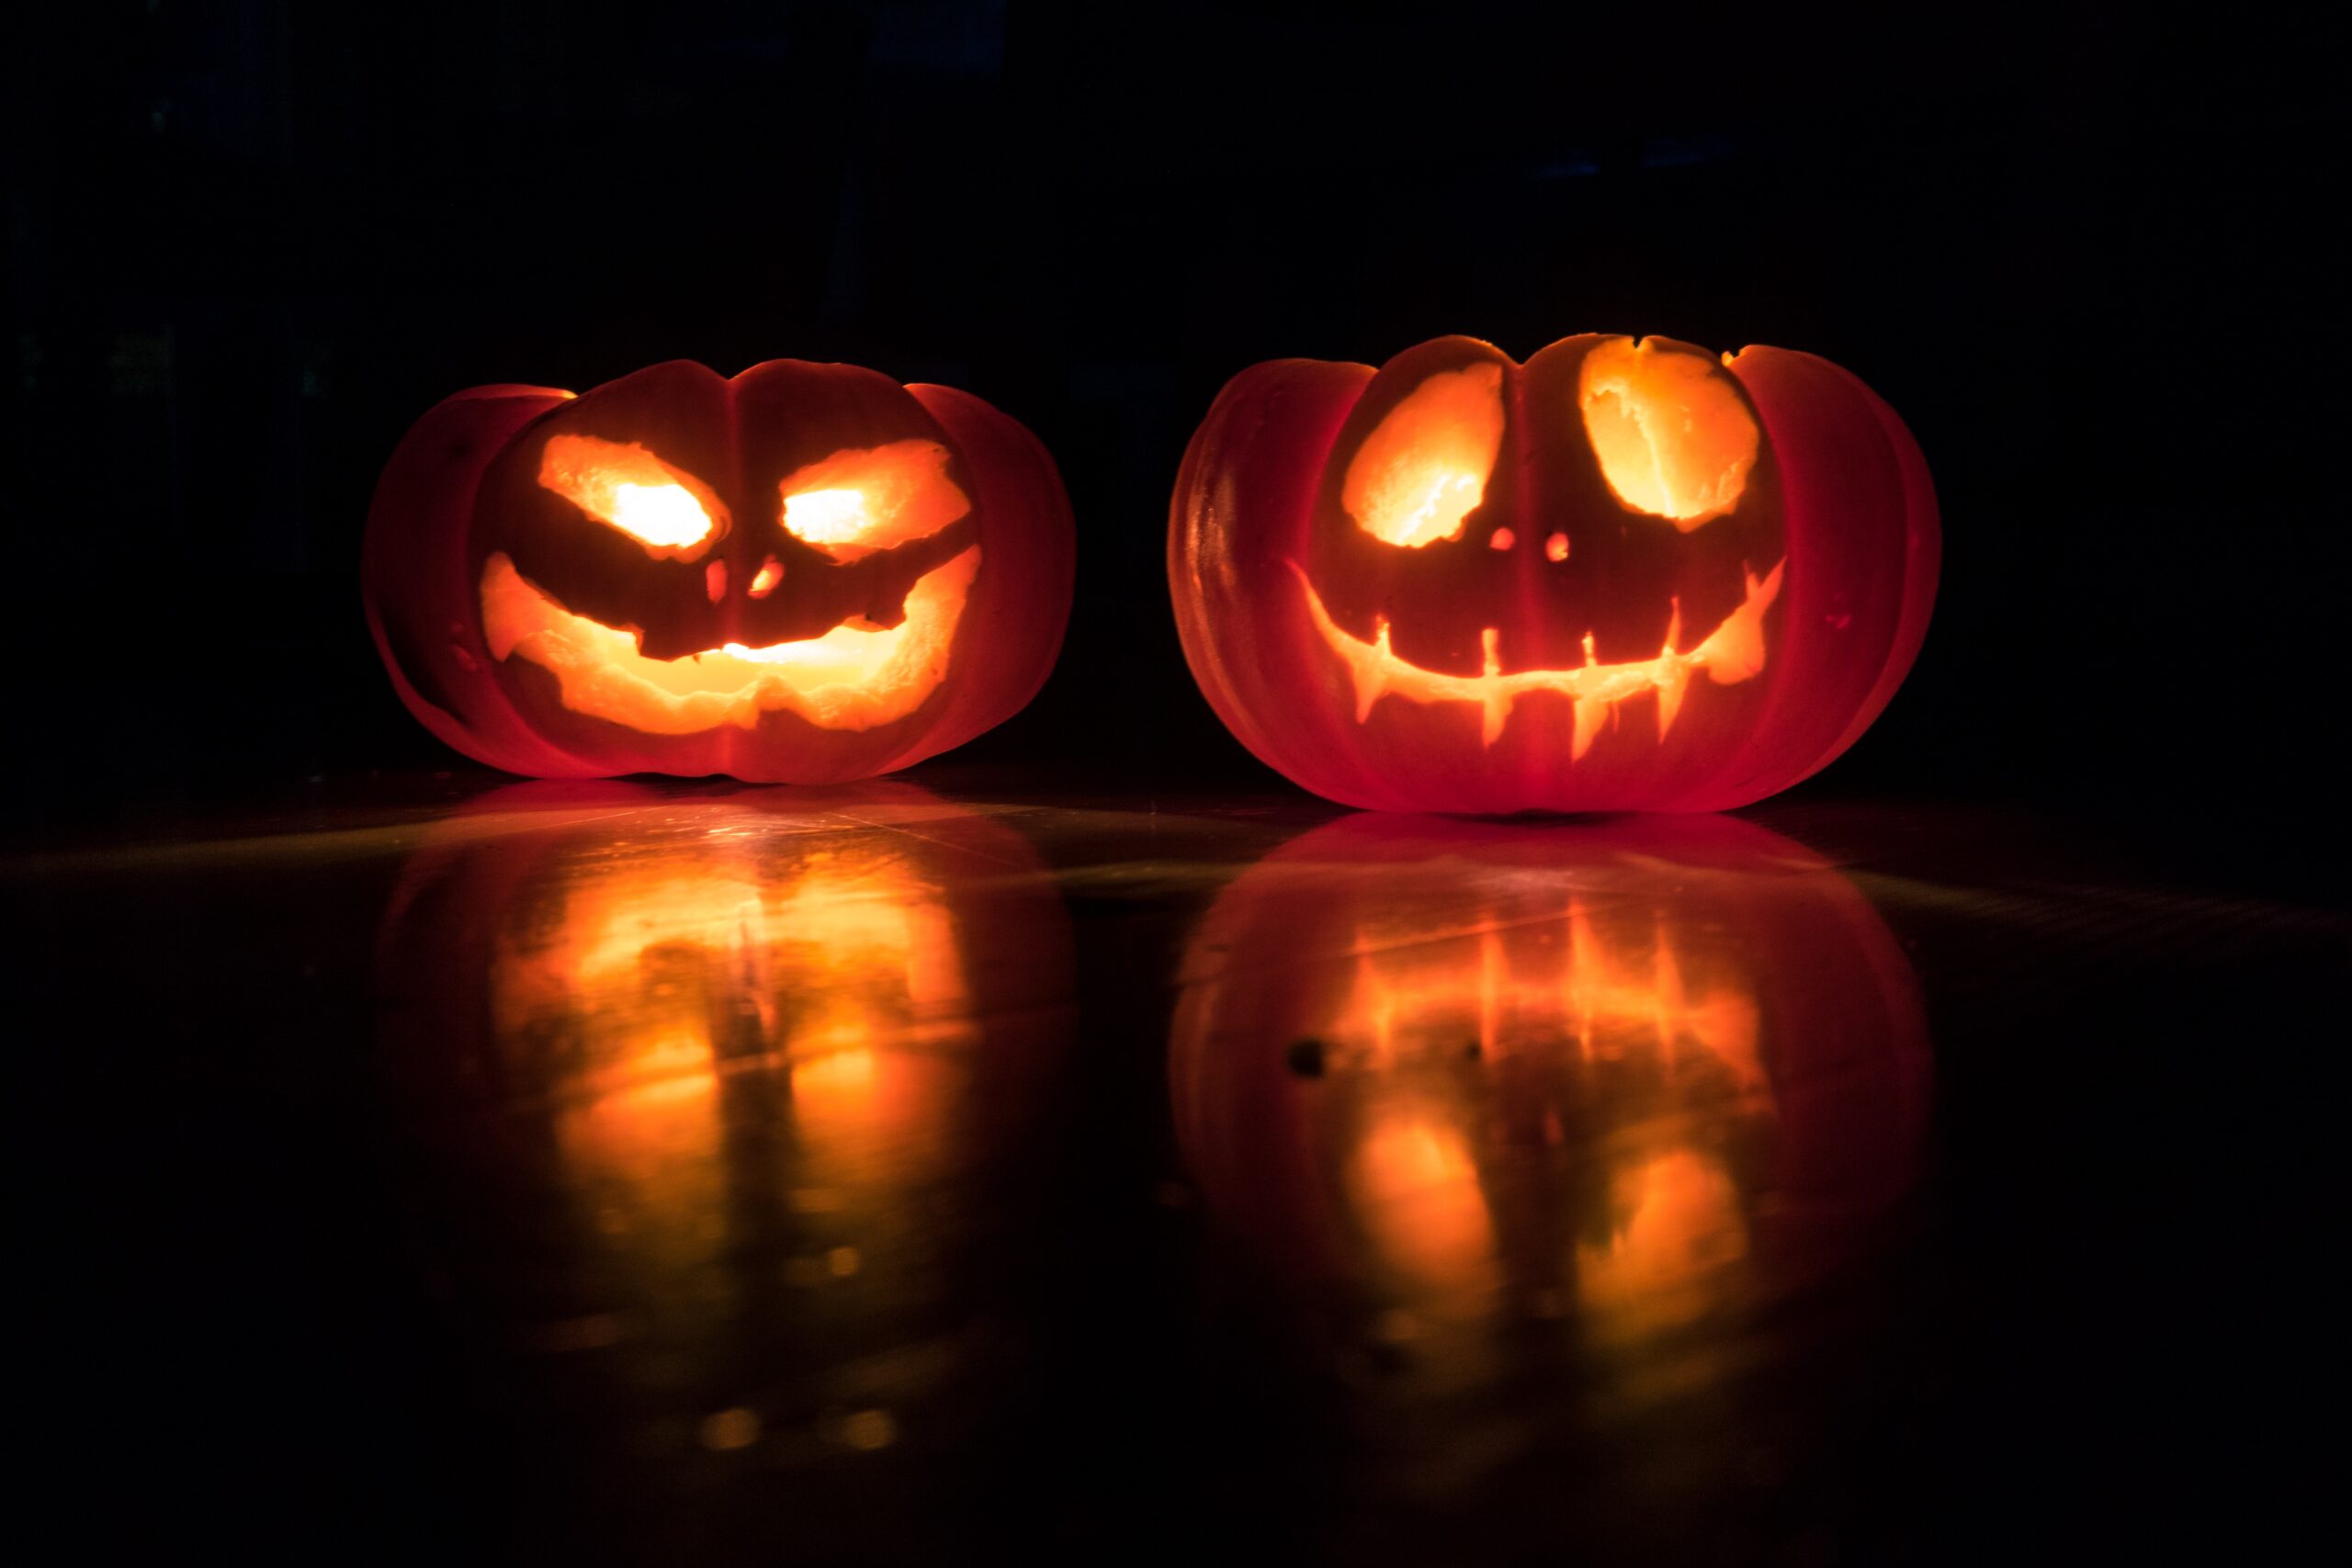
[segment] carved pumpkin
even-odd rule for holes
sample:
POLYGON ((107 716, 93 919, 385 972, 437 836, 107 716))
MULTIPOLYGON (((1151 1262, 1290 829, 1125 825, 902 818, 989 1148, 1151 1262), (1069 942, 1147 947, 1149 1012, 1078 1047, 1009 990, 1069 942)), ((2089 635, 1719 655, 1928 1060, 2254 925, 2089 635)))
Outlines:
POLYGON ((556 1359, 603 1391, 594 1403, 678 1429, 662 1452, 746 1445, 766 1425, 866 1449, 989 1363, 981 1270, 1020 1247, 1007 1233, 1005 1184, 1023 1180, 1072 1016, 1070 937, 1059 897, 1017 831, 905 784, 867 783, 821 794, 684 798, 626 784, 536 783, 495 791, 434 826, 402 869, 378 944, 379 1021, 389 1074, 430 1134, 414 1140, 435 1266, 468 1280, 467 1300, 498 1338, 540 1349, 602 1352, 556 1359))
POLYGON ((1381 367, 1293 359, 1257 366, 1229 382, 1190 446, 1173 497, 1169 565, 1179 626, 1194 677, 1226 725, 1260 758, 1309 790, 1360 807, 1458 812, 1729 809, 1788 787, 1842 752, 1883 709, 1918 650, 1934 592, 1940 533, 1925 461, 1894 413, 1851 375, 1813 355, 1759 346, 1717 359, 1686 344, 1587 334, 1556 342, 1521 366, 1487 344, 1452 336, 1409 349, 1381 367))
POLYGON ((1351 818, 1304 835, 1244 873, 1215 903, 1187 944, 1170 1062, 1178 1142, 1212 1210, 1317 1303, 1380 1338, 1417 1337, 1474 1362, 1507 1341, 1498 1325, 1566 1320, 1587 1342, 1635 1344, 1688 1325, 1717 1305, 1779 1294, 1834 1262, 1909 1185, 1923 1146, 1928 1074, 1923 1010, 1910 966, 1871 906, 1828 863, 1792 842, 1735 818, 1649 818, 1568 830, 1409 818, 1351 818))
POLYGON ((438 737, 471 757, 514 773, 548 776, 726 773, 761 782, 831 783, 887 773, 961 743, 1020 711, 1044 681, 1059 646, 1071 596, 1074 531, 1054 464, 1028 431, 976 398, 941 386, 901 386, 857 367, 777 360, 726 379, 690 361, 658 365, 582 395, 519 385, 474 389, 438 404, 407 434, 379 485, 365 540, 365 591, 371 630, 404 705, 438 737))

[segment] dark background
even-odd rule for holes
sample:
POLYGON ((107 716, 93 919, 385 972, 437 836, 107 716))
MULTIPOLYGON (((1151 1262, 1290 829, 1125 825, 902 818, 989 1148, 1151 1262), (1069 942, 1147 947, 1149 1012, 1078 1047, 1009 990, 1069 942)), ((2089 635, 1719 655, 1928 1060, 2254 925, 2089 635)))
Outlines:
MULTIPOLYGON (((1904 1561, 2002 1561, 2021 1541, 2095 1561, 2194 1518, 2224 1542, 2299 1527, 2242 1483, 2320 1495, 2330 1387, 2274 1310, 2301 1258, 2338 1246, 2299 1158, 2337 1144, 2311 1060, 2338 1055, 2340 925, 2257 893, 2332 907, 2347 550, 2337 370, 2342 88, 2321 41, 2233 6, 2177 30, 2084 4, 1869 20, 1633 6, 1148 4, 153 4, 21 17, 6 65, 9 838, 32 851, 275 818, 254 804, 329 800, 300 826, 444 808, 490 782, 407 717, 377 664, 358 608, 359 536, 376 474, 411 421, 452 390, 493 380, 586 388, 658 360, 842 359, 969 389, 1030 425, 1062 466, 1080 526, 1079 596, 1060 668, 1028 711, 946 760, 996 795, 1122 807, 1126 827, 1055 852, 1082 954, 1090 1051, 1044 1147, 1051 1258, 1023 1279, 1072 1348, 971 1484, 1063 1479, 1098 1512, 1057 1524, 1000 1499, 1006 1540, 1054 1529, 1087 1561, 1122 1560, 1138 1534, 1226 1556, 1270 1496, 1315 1517, 1317 1386, 1270 1353, 1163 1354, 1193 1311, 1184 1243, 1135 1223, 1166 1162, 1159 1055, 1168 960, 1211 887, 1122 899, 1108 866, 1169 854, 1144 784, 1276 800, 1267 839, 1320 813, 1227 738, 1189 681, 1166 606, 1164 509, 1183 444, 1228 376, 1275 355, 1381 360, 1432 334, 1471 333, 1522 358, 1560 335, 1598 329, 1814 350, 1857 372, 1905 416, 1933 467, 1946 522, 1943 592, 1915 674, 1861 743, 1758 818, 1860 868, 1936 1003, 1941 1166, 1923 1242, 1874 1286, 1916 1337, 1822 1385, 1844 1427, 1832 1449, 1869 1504, 1853 1540, 1927 1542, 1904 1561)), ((560 1429, 447 1339, 453 1284, 413 1267, 412 1193, 387 1179, 410 1134, 379 1103, 364 976, 397 854, 364 831, 80 862, 61 852, 9 919, 40 933, 8 980, 32 1189, 25 1292, 62 1304, 18 1354, 64 1391, 24 1427, 57 1464, 76 1531, 126 1524, 164 1551, 260 1540, 311 1562, 477 1544, 560 1429)))
POLYGON ((2324 644, 2347 568, 2316 285, 2335 122, 2314 39, 2248 23, 2233 6, 2183 32, 2082 5, 1873 21, 1567 6, 1233 4, 418 4, 382 7, 156 4, 63 8, 10 81, 11 526, 12 727, 51 767, 8 770, 31 820, 376 769, 458 766, 394 702, 358 615, 355 565, 371 484, 405 427, 447 392, 491 380, 584 388, 672 356, 733 372, 769 356, 841 359, 972 389, 1031 425, 1061 464, 1081 531, 1078 603, 1060 669, 1033 708, 961 754, 966 762, 1081 761, 1121 776, 1270 780, 1216 725, 1182 668, 1162 581, 1166 496, 1186 439, 1227 377, 1275 355, 1381 360, 1432 334, 1475 333, 1521 357, 1559 335, 1597 329, 1807 348, 1854 369, 1904 413, 1928 455, 1945 509, 1946 573, 1935 625, 1912 681, 1864 744, 1811 787, 1835 794, 1980 795, 2143 809, 2303 799, 2332 728, 2324 644))

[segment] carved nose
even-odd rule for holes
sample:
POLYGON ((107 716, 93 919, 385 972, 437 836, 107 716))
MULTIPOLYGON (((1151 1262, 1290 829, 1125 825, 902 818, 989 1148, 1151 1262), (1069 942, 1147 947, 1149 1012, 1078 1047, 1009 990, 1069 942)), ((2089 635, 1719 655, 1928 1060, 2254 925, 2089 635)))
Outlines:
POLYGON ((1496 528, 1490 536, 1488 543, 1490 548, 1498 551, 1507 551, 1513 547, 1515 541, 1515 534, 1509 526, 1496 528))
POLYGON ((1555 532, 1549 536, 1545 543, 1544 550, 1547 559, 1555 563, 1566 561, 1570 555, 1570 545, 1567 536, 1562 532, 1555 532))
POLYGON ((784 570, 776 556, 769 553, 756 572, 747 590, 750 598, 757 600, 766 597, 782 580, 784 570))

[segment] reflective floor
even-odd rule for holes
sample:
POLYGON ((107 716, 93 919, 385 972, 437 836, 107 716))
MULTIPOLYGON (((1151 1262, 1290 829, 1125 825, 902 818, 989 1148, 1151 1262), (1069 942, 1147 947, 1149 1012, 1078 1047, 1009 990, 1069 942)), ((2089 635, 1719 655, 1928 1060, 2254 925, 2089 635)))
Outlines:
POLYGON ((15 852, 6 867, 42 1038, 24 1040, 42 1187, 26 1239, 74 1476, 135 1500, 118 1523, 151 1540, 322 1561, 424 1554, 505 1562, 955 1562, 1006 1553, 1097 1562, 1259 1548, 1337 1562, 1973 1561, 2187 1529, 2227 1499, 2200 1435, 2238 1368, 2180 1348, 2203 1326, 2235 1211, 2197 1152, 2231 1114, 2210 1042, 2307 1033, 2347 951, 2340 917, 2016 813, 1796 803, 1726 817, 1499 825, 1342 814, 1294 796, 1041 795, 949 772, 834 792, 417 779, 332 786, 282 807, 210 810, 15 852))

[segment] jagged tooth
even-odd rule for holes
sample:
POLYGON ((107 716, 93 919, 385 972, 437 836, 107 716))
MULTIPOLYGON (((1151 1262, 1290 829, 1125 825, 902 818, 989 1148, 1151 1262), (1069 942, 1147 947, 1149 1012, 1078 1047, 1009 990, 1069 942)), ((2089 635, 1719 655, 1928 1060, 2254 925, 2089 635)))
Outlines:
POLYGON ((1356 721, 1360 724, 1366 722, 1374 706, 1386 690, 1389 650, 1388 623, 1383 620, 1377 623, 1374 650, 1371 656, 1355 658, 1350 660, 1356 697, 1356 721))
POLYGON ((1482 745, 1489 748, 1500 739, 1508 723, 1514 702, 1513 694, 1504 690, 1490 688, 1483 705, 1482 745))
POLYGON ((1572 743, 1572 761, 1580 760, 1589 749, 1602 723, 1609 715, 1611 705, 1606 699, 1599 697, 1578 697, 1574 704, 1574 730, 1572 743))
POLYGON ((1500 681, 1499 628, 1488 627, 1482 632, 1482 672, 1485 677, 1485 694, 1482 705, 1482 747, 1491 748, 1500 738, 1509 721, 1514 699, 1500 681))
POLYGON ((1503 629, 1490 626, 1479 635, 1479 671, 1487 679, 1487 697, 1479 707, 1479 745, 1493 745, 1503 737, 1503 728, 1510 724, 1510 705, 1517 701, 1517 693, 1503 683, 1503 629))
POLYGON ((1672 728, 1688 689, 1690 679, 1689 668, 1678 661, 1671 664, 1670 672, 1660 679, 1657 690, 1657 739, 1662 742, 1672 728))

